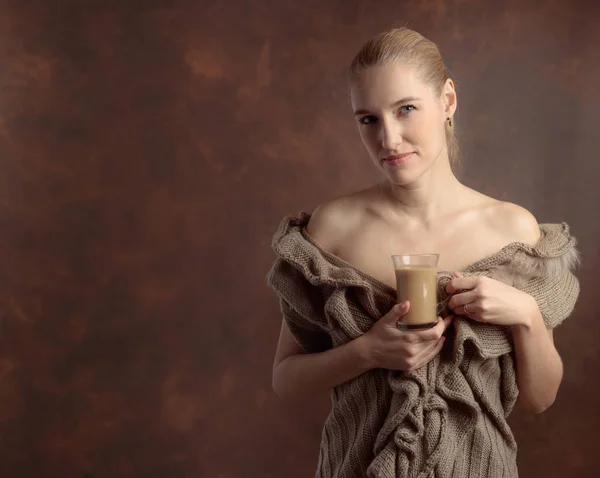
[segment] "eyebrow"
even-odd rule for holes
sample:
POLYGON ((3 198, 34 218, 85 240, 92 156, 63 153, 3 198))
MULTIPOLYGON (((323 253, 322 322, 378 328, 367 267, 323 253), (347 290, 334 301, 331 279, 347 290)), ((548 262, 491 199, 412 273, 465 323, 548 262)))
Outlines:
MULTIPOLYGON (((414 102, 420 101, 420 99, 416 97, 407 97, 397 101, 391 105, 390 104, 390 108, 393 108, 405 103, 414 102)), ((363 109, 359 109, 354 112, 354 116, 360 115, 367 114, 370 112, 367 110, 363 109)))

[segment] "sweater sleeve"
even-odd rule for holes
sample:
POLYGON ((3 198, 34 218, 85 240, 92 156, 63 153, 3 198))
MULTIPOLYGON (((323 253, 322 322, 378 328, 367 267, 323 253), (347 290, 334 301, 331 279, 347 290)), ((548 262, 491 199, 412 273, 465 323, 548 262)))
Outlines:
POLYGON ((275 291, 279 299, 281 311, 285 322, 292 335, 300 347, 307 353, 322 352, 332 347, 332 342, 330 336, 330 326, 325 316, 324 310, 325 306, 322 293, 318 286, 309 283, 300 270, 285 260, 278 259, 271 269, 268 275, 268 283, 275 291))
POLYGON ((331 337, 324 327, 312 322, 307 321, 291 307, 289 303, 281 298, 280 303, 283 318, 287 326, 298 345, 302 348, 305 353, 317 353, 326 351, 332 347, 331 337))
POLYGON ((523 290, 534 297, 542 314, 545 323, 548 328, 554 328, 561 324, 564 320, 570 316, 573 311, 580 292, 580 287, 578 279, 570 270, 565 270, 561 275, 538 277, 534 278, 528 281, 523 288, 523 290))

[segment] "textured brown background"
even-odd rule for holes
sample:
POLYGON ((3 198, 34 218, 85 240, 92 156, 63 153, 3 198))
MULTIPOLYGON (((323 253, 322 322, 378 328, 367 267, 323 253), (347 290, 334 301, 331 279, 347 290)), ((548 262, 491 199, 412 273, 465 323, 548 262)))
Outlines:
POLYGON ((583 289, 575 315, 555 333, 565 364, 565 379, 556 405, 541 416, 514 415, 512 421, 519 441, 522 477, 596 477, 600 471, 597 444, 600 416, 598 284, 600 222, 596 208, 599 204, 600 16, 599 2, 522 0, 502 1, 306 1, 299 3, 258 0, 252 2, 171 0, 135 1, 0 0, 0 478, 312 477, 324 410, 321 402, 298 409, 281 404, 270 388, 271 367, 280 321, 277 304, 264 279, 272 260, 269 241, 281 217, 364 185, 375 177, 349 114, 343 70, 363 40, 381 30, 407 23, 439 43, 459 86, 459 126, 465 157, 461 176, 471 187, 530 208, 540 222, 567 221, 580 242, 584 262, 579 274, 583 289))

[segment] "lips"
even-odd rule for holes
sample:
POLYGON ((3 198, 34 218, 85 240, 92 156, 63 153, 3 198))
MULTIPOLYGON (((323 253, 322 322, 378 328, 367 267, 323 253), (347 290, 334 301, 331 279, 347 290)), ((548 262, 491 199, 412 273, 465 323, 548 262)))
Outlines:
POLYGON ((415 153, 412 152, 408 152, 410 153, 405 153, 386 157, 383 161, 388 164, 392 165, 396 165, 403 164, 415 153))

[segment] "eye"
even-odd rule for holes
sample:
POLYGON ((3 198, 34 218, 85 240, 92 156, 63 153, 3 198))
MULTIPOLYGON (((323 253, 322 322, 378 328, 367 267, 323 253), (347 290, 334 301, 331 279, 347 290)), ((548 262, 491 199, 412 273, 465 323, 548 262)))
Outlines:
POLYGON ((373 124, 373 123, 377 121, 377 119, 376 117, 372 115, 368 115, 368 116, 361 117, 359 120, 360 124, 367 125, 373 124))
POLYGON ((399 108, 399 112, 404 115, 405 115, 411 112, 412 111, 416 110, 416 107, 413 105, 405 105, 399 108))

